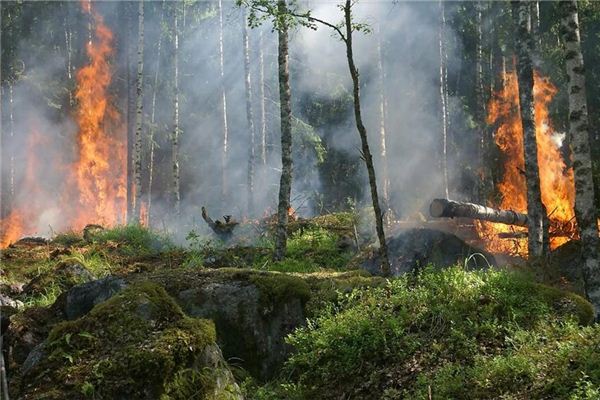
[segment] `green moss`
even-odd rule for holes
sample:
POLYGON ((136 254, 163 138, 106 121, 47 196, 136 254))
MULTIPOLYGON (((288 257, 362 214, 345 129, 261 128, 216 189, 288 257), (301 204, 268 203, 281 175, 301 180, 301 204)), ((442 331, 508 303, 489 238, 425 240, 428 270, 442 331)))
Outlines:
POLYGON ((63 398, 77 398, 83 390, 89 392, 93 386, 95 395, 101 398, 124 398, 157 399, 179 372, 192 367, 208 346, 214 344, 216 337, 213 322, 186 317, 180 308, 161 286, 148 282, 139 282, 95 307, 89 314, 75 321, 63 322, 55 326, 49 334, 45 350, 48 356, 30 372, 28 379, 37 383, 35 393, 42 393, 45 389, 59 385, 63 398))
POLYGON ((276 305, 284 303, 290 299, 299 299, 304 304, 311 298, 311 291, 309 285, 301 278, 281 273, 273 272, 267 273, 257 272, 249 275, 249 281, 259 289, 260 293, 260 302, 263 304, 272 304, 276 305))

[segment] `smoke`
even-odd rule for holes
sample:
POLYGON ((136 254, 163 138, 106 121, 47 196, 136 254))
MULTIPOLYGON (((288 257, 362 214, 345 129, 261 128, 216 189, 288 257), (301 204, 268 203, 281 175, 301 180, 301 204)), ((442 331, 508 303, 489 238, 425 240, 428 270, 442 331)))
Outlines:
MULTIPOLYGON (((143 201, 147 199, 150 117, 155 112, 155 161, 153 179, 151 221, 155 227, 178 227, 179 232, 208 229, 199 217, 202 205, 214 216, 231 213, 237 220, 247 216, 247 175, 250 134, 247 126, 242 33, 245 14, 231 1, 223 1, 223 82, 220 77, 219 18, 216 2, 204 1, 192 4, 173 2, 147 2, 145 8, 144 115, 143 201), (174 21, 176 12, 180 19, 180 150, 182 218, 176 222, 172 217, 172 175, 170 137, 173 131, 174 21), (228 149, 225 166, 226 194, 222 189, 222 86, 227 100, 228 149), (158 86, 153 84, 158 72, 158 86), (155 108, 151 103, 155 92, 155 108)), ((384 72, 383 83, 387 103, 385 120, 391 208, 400 216, 410 216, 422 210, 429 199, 443 193, 439 156, 441 143, 439 92, 439 10, 437 2, 361 2, 353 8, 355 21, 368 24, 373 33, 355 33, 354 51, 361 78, 362 113, 365 121, 381 187, 380 86, 378 41, 380 42, 384 72)), ((6 83, 3 92, 3 199, 8 199, 9 158, 14 157, 16 192, 12 207, 35 203, 37 222, 28 234, 48 234, 48 226, 55 230, 69 229, 69 203, 56 191, 64 180, 64 170, 74 161, 77 131, 68 95, 75 82, 67 79, 64 29, 68 24, 73 33, 71 62, 76 70, 87 62, 84 49, 88 21, 76 2, 50 3, 43 13, 33 3, 25 10, 43 21, 32 30, 30 39, 22 40, 17 48, 18 59, 26 60, 24 73, 14 88, 14 136, 8 137, 6 83), (37 159, 36 181, 45 187, 36 198, 24 182, 28 157, 37 159), (27 139, 35 129, 34 124, 45 140, 33 150, 27 147, 27 139), (43 47, 37 38, 49 30, 53 32, 43 47)), ((369 204, 366 174, 360 158, 360 143, 349 98, 352 90, 344 46, 330 28, 319 26, 316 31, 297 26, 290 34, 290 59, 295 132, 295 182, 292 190, 293 206, 306 216, 321 211, 316 193, 335 190, 338 184, 360 203, 369 204), (337 116, 313 130, 304 123, 310 119, 305 106, 313 101, 332 102, 342 99, 337 116), (339 169, 360 182, 358 189, 324 178, 335 166, 320 167, 320 145, 340 160, 339 169), (345 159, 358 161, 358 169, 345 171, 345 159)), ((277 36, 268 20, 260 27, 250 30, 250 54, 255 135, 255 143, 262 143, 260 85, 265 91, 267 162, 263 165, 257 147, 253 218, 276 210, 280 170, 279 103, 277 72, 277 36), (259 80, 259 38, 262 34, 265 82, 259 80)), ((127 84, 134 88, 137 38, 137 7, 118 2, 93 3, 115 35, 112 89, 113 99, 127 123, 127 84)), ((336 24, 344 17, 333 1, 301 3, 301 8, 310 8, 314 16, 336 24)), ((450 45, 448 66, 455 65, 460 48, 450 45)), ((458 100, 451 99, 454 120, 462 117, 458 100)), ((451 31, 447 29, 447 43, 457 43, 451 31)))

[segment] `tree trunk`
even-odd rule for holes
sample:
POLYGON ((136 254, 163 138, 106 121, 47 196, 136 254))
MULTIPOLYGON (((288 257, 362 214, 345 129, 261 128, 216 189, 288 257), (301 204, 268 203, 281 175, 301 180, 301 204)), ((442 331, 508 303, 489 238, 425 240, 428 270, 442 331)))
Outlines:
POLYGON ((377 42, 378 61, 377 65, 379 85, 379 128, 380 150, 380 155, 382 168, 383 182, 383 200, 385 208, 386 224, 391 226, 392 218, 392 211, 390 205, 389 190, 390 192, 390 184, 388 167, 387 150, 386 124, 387 110, 387 100, 385 88, 385 72, 383 64, 383 58, 381 38, 381 32, 379 32, 377 42))
POLYGON ((440 16, 439 43, 440 69, 439 67, 440 87, 440 94, 442 118, 442 150, 441 165, 443 180, 443 189, 446 197, 449 197, 448 178, 447 158, 448 136, 447 138, 448 131, 447 113, 446 76, 445 43, 445 28, 446 24, 445 13, 445 8, 443 0, 439 0, 440 16))
MULTIPOLYGON (((14 153, 12 150, 9 159, 9 191, 8 204, 9 208, 14 207, 15 193, 15 160, 14 153)), ((8 84, 9 94, 9 133, 10 143, 14 143, 14 105, 13 88, 13 84, 11 80, 8 84)))
MULTIPOLYGON (((128 24, 127 28, 126 55, 126 61, 127 75, 126 79, 127 95, 127 134, 126 132, 127 141, 127 222, 132 221, 134 214, 134 206, 136 193, 133 180, 134 170, 134 153, 133 149, 135 130, 135 105, 134 82, 132 69, 133 57, 132 52, 134 40, 133 39, 134 35, 133 30, 134 23, 133 14, 133 9, 131 3, 124 3, 125 10, 128 24)), ((92 26, 90 22, 89 28, 91 33, 92 26)))
MULTIPOLYGON (((148 227, 150 224, 151 219, 152 193, 153 180, 154 174, 155 142, 156 120, 156 98, 160 65, 162 42, 163 35, 160 31, 157 46, 157 51, 155 73, 153 84, 153 89, 151 105, 151 118, 149 132, 149 146, 150 144, 149 154, 147 200, 147 209, 148 227)), ((160 26, 162 27, 164 20, 165 4, 165 0, 162 0, 160 26)))
POLYGON ((175 6, 174 25, 174 128, 171 136, 172 164, 172 178, 173 204, 175 217, 179 219, 180 213, 180 181, 179 158, 179 138, 180 132, 179 109, 179 40, 178 13, 177 6, 175 6))
POLYGON ((463 202, 452 201, 447 199, 434 199, 430 205, 430 213, 432 217, 438 218, 442 217, 453 218, 463 218, 478 219, 493 222, 511 225, 524 226, 528 226, 528 215, 509 210, 498 210, 478 204, 463 202))
POLYGON ((252 89, 250 67, 250 51, 248 25, 248 21, 245 9, 244 8, 243 29, 244 63, 245 77, 246 105, 246 112, 248 128, 249 140, 248 168, 247 175, 247 213, 250 218, 254 213, 254 185, 255 163, 255 135, 254 120, 252 100, 252 89))
POLYGON ((264 52, 263 48, 264 44, 263 33, 262 28, 259 34, 259 88, 260 106, 261 142, 261 148, 260 152, 261 158, 261 163, 264 167, 267 163, 267 131, 266 112, 265 89, 264 66, 264 52))
POLYGON ((577 4, 575 0, 560 2, 562 8, 561 33, 566 49, 566 65, 568 77, 569 115, 569 140, 572 152, 575 181, 575 212, 582 244, 582 254, 584 258, 584 273, 587 296, 595 307, 596 316, 600 315, 600 287, 599 236, 596 211, 594 201, 594 192, 590 145, 588 112, 587 107, 585 70, 580 38, 577 4))
MULTIPOLYGON (((278 212, 278 221, 277 225, 274 258, 276 260, 282 260, 285 256, 287 244, 287 234, 288 214, 290 206, 290 202, 292 178, 292 137, 291 90, 289 70, 288 23, 285 18, 281 18, 277 24, 278 38, 278 56, 281 132, 281 146, 282 168, 279 191, 278 212)), ((284 16, 288 13, 286 0, 277 0, 278 14, 284 16)))
POLYGON ((486 117, 486 111, 484 83, 483 50, 483 5, 481 1, 477 1, 475 5, 477 38, 476 39, 476 59, 475 94, 476 108, 475 113, 476 119, 480 132, 480 139, 478 149, 478 168, 481 176, 481 180, 477 189, 477 200, 483 203, 486 196, 487 188, 486 184, 489 180, 489 172, 486 164, 488 149, 491 145, 488 142, 489 135, 487 134, 486 117))
POLYGON ((73 70, 72 59, 72 34, 70 22, 70 3, 64 3, 65 10, 64 25, 65 42, 66 62, 66 75, 68 84, 69 104, 71 107, 74 105, 74 101, 72 93, 72 74, 73 70))
POLYGON ((354 111, 357 129, 361 138, 362 150, 362 155, 366 165, 368 173, 371 195, 375 216, 376 228, 378 239, 380 246, 380 255, 382 262, 381 268, 382 272, 385 276, 389 276, 391 272, 384 229, 381 207, 379 201, 375 171, 372 157, 368 142, 367 132, 362 120, 360 100, 360 92, 359 73, 354 62, 352 34, 353 33, 352 18, 352 0, 346 0, 344 8, 345 24, 346 32, 345 41, 348 65, 353 83, 353 89, 354 111))
POLYGON ((134 192, 132 221, 139 223, 141 222, 140 217, 142 186, 142 181, 141 177, 142 171, 142 133, 143 111, 143 68, 144 46, 144 0, 139 0, 138 19, 137 77, 136 82, 136 105, 135 128, 134 157, 134 182, 135 188, 134 192))
POLYGON ((527 212, 529 221, 528 228, 528 253, 530 258, 534 259, 543 256, 548 244, 548 227, 545 221, 547 213, 541 199, 535 123, 535 111, 533 97, 533 85, 534 81, 531 57, 533 53, 533 41, 528 26, 529 3, 524 1, 512 2, 516 31, 515 46, 517 53, 517 70, 519 93, 520 110, 524 140, 525 173, 527 189, 527 212))
POLYGON ((534 42, 538 49, 541 48, 540 24, 540 17, 539 0, 535 0, 530 2, 531 12, 531 19, 530 17, 532 35, 534 42))
POLYGON ((220 77, 220 81, 222 121, 222 143, 221 166, 221 196, 223 201, 226 199, 228 191, 227 171, 228 157, 228 143, 229 137, 227 115, 227 103, 225 86, 224 67, 224 57, 223 34, 223 13, 222 0, 218 0, 219 33, 218 37, 219 43, 219 57, 220 77))

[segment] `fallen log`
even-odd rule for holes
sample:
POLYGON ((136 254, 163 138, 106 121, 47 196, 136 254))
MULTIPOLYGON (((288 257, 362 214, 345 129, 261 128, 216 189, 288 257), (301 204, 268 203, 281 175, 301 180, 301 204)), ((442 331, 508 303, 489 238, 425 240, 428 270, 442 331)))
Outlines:
POLYGON ((438 218, 442 217, 453 218, 459 217, 464 218, 478 219, 482 220, 510 225, 527 226, 528 222, 528 218, 526 214, 520 213, 510 210, 499 210, 484 206, 472 203, 454 201, 446 199, 434 199, 430 205, 430 213, 432 217, 438 218))

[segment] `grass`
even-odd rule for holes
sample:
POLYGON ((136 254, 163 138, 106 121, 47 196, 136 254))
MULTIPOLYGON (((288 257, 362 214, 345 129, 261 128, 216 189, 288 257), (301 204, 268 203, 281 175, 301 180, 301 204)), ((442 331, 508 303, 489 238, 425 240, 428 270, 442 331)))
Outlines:
POLYGON ((108 246, 111 245, 120 253, 127 256, 149 257, 158 255, 162 252, 174 248, 174 244, 168 236, 152 231, 147 228, 137 224, 118 226, 111 229, 104 230, 93 234, 91 239, 92 243, 108 246))

